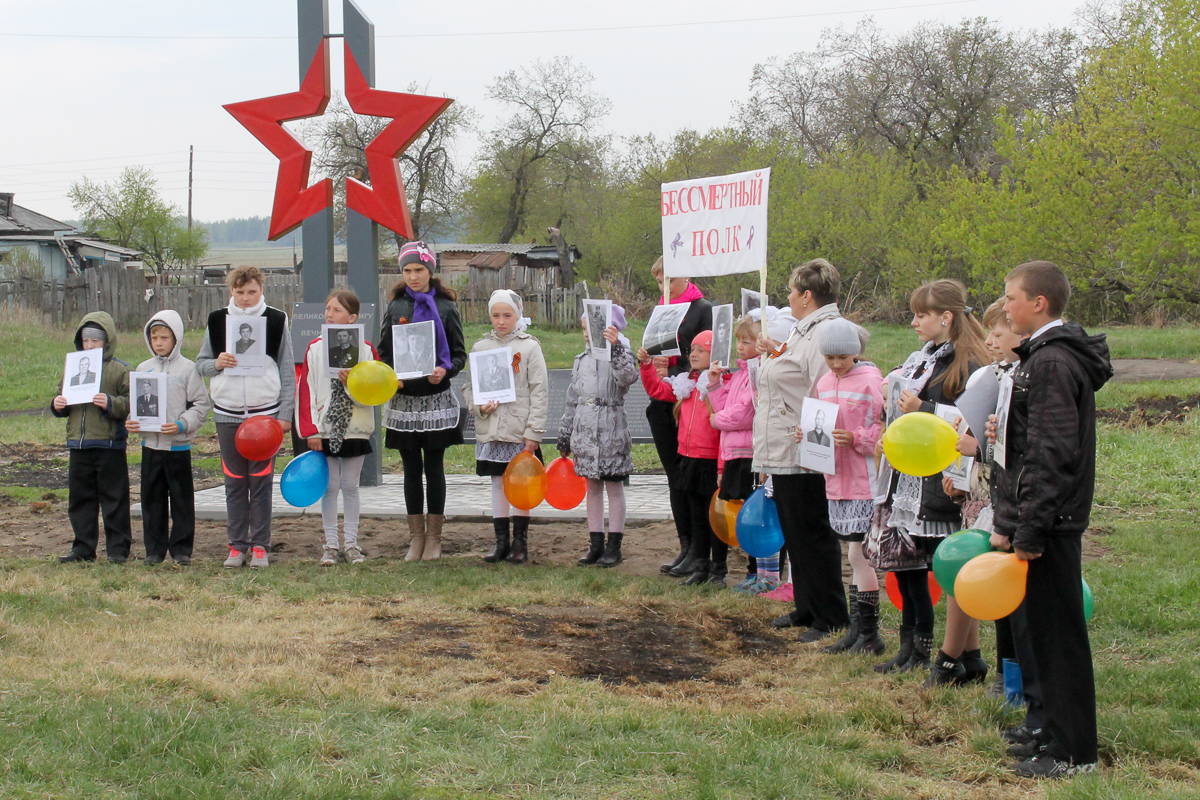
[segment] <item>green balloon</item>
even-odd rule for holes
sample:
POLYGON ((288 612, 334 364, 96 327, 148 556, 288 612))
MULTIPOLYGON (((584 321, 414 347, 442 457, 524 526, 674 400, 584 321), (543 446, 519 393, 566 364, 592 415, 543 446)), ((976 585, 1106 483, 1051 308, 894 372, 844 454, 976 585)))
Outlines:
POLYGON ((1083 601, 1085 622, 1090 620, 1093 615, 1095 602, 1093 593, 1086 580, 1082 579, 1083 601))
POLYGON ((988 533, 972 529, 960 531, 942 541, 936 550, 933 559, 933 572, 938 584, 947 593, 953 596, 953 589, 958 573, 965 564, 975 557, 991 551, 988 533))

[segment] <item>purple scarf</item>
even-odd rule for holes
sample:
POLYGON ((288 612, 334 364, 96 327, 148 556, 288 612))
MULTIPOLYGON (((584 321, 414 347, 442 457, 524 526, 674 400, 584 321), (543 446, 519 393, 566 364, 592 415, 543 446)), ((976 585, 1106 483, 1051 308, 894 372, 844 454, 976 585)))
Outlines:
POLYGON ((437 365, 446 370, 451 370, 452 364, 445 329, 437 309, 435 292, 432 286, 427 292, 414 292, 410 287, 405 288, 407 295, 414 300, 414 310, 412 322, 434 321, 435 330, 437 365))

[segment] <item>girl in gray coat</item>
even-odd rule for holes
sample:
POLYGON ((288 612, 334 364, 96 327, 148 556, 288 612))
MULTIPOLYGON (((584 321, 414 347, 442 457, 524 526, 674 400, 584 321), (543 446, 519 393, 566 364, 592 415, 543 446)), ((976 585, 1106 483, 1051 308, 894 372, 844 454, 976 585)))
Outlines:
MULTIPOLYGON (((560 455, 574 455, 576 473, 587 479, 587 512, 590 535, 590 550, 577 562, 582 565, 614 566, 622 560, 621 549, 626 510, 623 483, 632 471, 631 438, 624 407, 624 399, 629 387, 638 379, 639 373, 629 342, 620 332, 627 326, 623 307, 612 305, 612 325, 605 330, 604 337, 611 345, 611 360, 606 362, 592 357, 590 344, 575 358, 557 445, 560 455), (604 517, 604 495, 606 490, 609 503, 609 539, 605 548, 604 517)), ((586 315, 582 322, 586 341, 588 334, 586 315)))

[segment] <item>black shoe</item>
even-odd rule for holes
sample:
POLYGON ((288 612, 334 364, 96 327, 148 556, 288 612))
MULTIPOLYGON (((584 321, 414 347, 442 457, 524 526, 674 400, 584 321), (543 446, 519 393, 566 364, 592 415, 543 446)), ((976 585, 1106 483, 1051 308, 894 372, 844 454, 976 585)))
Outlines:
POLYGON ((930 660, 933 644, 933 635, 917 632, 913 639, 912 652, 909 660, 901 666, 899 671, 904 672, 919 670, 929 670, 932 665, 930 660))
POLYGON ((940 650, 932 665, 930 672, 923 685, 927 689, 949 684, 954 685, 961 685, 966 672, 964 667, 960 660, 951 657, 940 650))
POLYGON ((1036 739, 1025 743, 1015 744, 1009 746, 1006 750, 1007 754, 1015 758, 1019 761, 1025 761, 1044 753, 1046 747, 1040 740, 1036 739))
POLYGON ((875 672, 883 674, 889 674, 897 671, 911 659, 915 629, 901 625, 899 633, 900 642, 898 650, 895 656, 886 662, 874 666, 875 672))
POLYGON ((1015 764, 1011 767, 1011 771, 1022 777, 1037 778, 1065 778, 1094 772, 1098 766, 1095 762, 1077 765, 1067 761, 1062 761, 1050 756, 1042 754, 1036 755, 1029 759, 1015 764))
POLYGON ((967 684, 974 682, 984 683, 988 674, 989 668, 987 661, 983 658, 978 650, 965 651, 959 659, 964 669, 964 674, 960 683, 967 684))
POLYGON ((109 563, 116 564, 124 564, 127 560, 127 556, 109 556, 108 559, 109 563))
POLYGON ((510 518, 493 518, 495 543, 493 551, 482 559, 488 563, 496 563, 505 560, 510 551, 510 518))
POLYGON ((832 634, 832 631, 826 630, 820 628, 812 627, 798 637, 798 641, 804 644, 817 642, 826 638, 832 634))
POLYGON ((707 541, 701 546, 694 537, 690 543, 688 552, 683 561, 667 572, 670 576, 681 577, 690 576, 703 564, 707 569, 708 562, 707 553, 707 541))
POLYGON ((1042 736, 1043 732, 1042 728, 1031 729, 1025 724, 1016 727, 1005 729, 1002 733, 1002 738, 1010 744, 1021 744, 1036 740, 1042 736))
POLYGON ((680 550, 679 554, 670 563, 661 565, 660 570, 661 573, 669 573, 683 562, 687 556, 690 546, 690 537, 679 535, 680 550))
POLYGON ((143 560, 143 564, 150 566, 162 564, 164 562, 164 558, 161 556, 146 556, 143 560))
POLYGON ((58 558, 59 563, 66 563, 85 562, 90 563, 95 561, 95 557, 86 555, 72 550, 71 552, 58 558))
POLYGON ((993 681, 986 691, 986 696, 990 698, 1001 699, 1005 697, 1003 674, 1002 670, 997 670, 993 681))
POLYGON ((870 592, 858 592, 858 607, 859 639, 846 651, 851 654, 870 653, 877 656, 882 654, 887 647, 878 633, 879 609, 879 594, 877 590, 870 592))
POLYGON ((192 561, 191 556, 187 555, 179 555, 174 557, 175 564, 182 567, 191 565, 192 561))
POLYGON ((860 634, 860 612, 858 600, 858 588, 852 584, 849 588, 849 609, 850 623, 845 634, 836 642, 824 648, 822 652, 828 654, 835 654, 847 651, 858 641, 860 634))
POLYGON ((513 527, 512 547, 505 561, 512 564, 525 564, 528 558, 527 543, 527 535, 529 523, 529 517, 523 516, 512 517, 513 527))
POLYGON ((778 629, 783 629, 801 626, 797 622, 793 620, 792 613, 788 612, 772 620, 771 626, 778 629))
POLYGON ((623 538, 623 533, 619 532, 610 532, 608 538, 607 546, 604 550, 604 552, 597 562, 597 566, 604 568, 610 568, 615 566, 623 560, 621 549, 623 538))
POLYGON ((706 560, 701 560, 688 577, 682 583, 682 585, 689 586, 696 586, 708 583, 710 576, 710 563, 706 560))
POLYGON ((590 542, 588 551, 584 556, 577 560, 577 565, 594 565, 600 558, 604 551, 604 545, 605 541, 604 534, 601 530, 601 532, 589 532, 589 538, 590 542))

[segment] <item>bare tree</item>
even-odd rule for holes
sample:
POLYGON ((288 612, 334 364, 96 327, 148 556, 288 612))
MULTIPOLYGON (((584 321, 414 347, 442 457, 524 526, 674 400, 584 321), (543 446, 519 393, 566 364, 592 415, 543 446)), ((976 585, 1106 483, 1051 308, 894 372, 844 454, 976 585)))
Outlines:
MULTIPOLYGON (((436 238, 450 229, 462 187, 462 177, 456 163, 456 147, 460 138, 474 128, 477 115, 470 107, 455 103, 439 116, 399 158, 414 234, 417 239, 436 238)), ((302 129, 303 136, 313 148, 315 169, 322 175, 335 179, 335 213, 337 230, 345 232, 344 178, 351 177, 368 182, 370 178, 365 156, 365 148, 391 120, 386 118, 356 115, 340 96, 335 95, 328 110, 322 118, 302 129)), ((418 85, 412 84, 406 90, 410 93, 418 93, 418 85)), ((400 235, 395 235, 397 245, 402 244, 400 235)))
POLYGON ((507 242, 526 229, 530 189, 542 179, 565 193, 572 183, 593 170, 596 153, 603 143, 597 143, 596 126, 609 112, 612 103, 590 90, 594 78, 587 69, 566 57, 557 57, 547 61, 539 60, 517 72, 512 70, 502 75, 489 87, 488 96, 514 109, 512 115, 488 136, 478 169, 504 182, 503 208, 498 241, 507 242))

